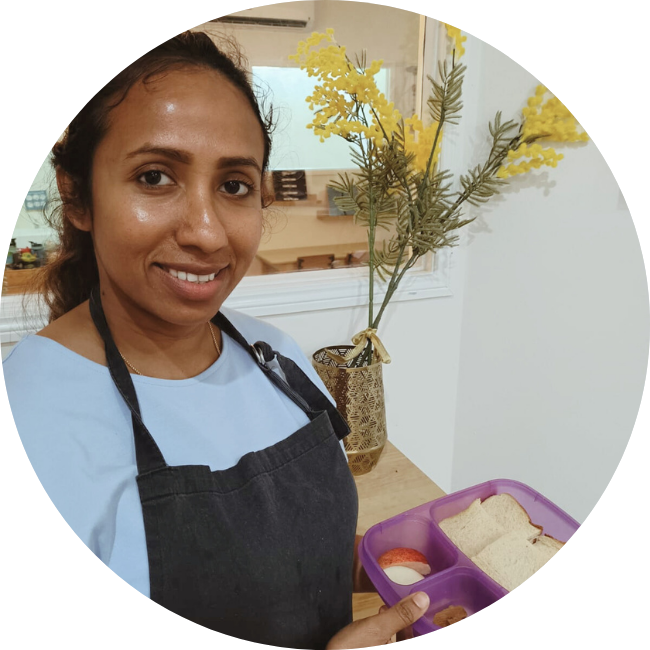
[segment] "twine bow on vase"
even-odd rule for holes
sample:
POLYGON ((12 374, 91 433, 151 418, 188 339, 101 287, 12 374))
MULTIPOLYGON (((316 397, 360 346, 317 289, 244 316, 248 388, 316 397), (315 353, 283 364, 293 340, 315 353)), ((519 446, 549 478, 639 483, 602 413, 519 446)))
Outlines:
POLYGON ((332 350, 327 349, 326 354, 334 361, 341 366, 347 366, 351 360, 355 359, 361 355, 365 348, 370 344, 374 354, 381 363, 387 364, 391 363, 391 358, 377 334, 376 328, 368 328, 363 331, 356 334, 352 337, 352 343, 356 346, 342 355, 338 354, 332 350))

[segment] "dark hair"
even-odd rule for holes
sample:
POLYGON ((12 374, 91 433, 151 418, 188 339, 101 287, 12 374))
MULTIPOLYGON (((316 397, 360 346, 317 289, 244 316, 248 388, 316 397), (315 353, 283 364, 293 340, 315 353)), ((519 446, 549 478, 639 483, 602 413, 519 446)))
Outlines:
POLYGON ((131 88, 138 82, 147 83, 153 78, 174 68, 195 67, 216 70, 244 94, 259 122, 264 138, 263 173, 267 170, 271 147, 272 111, 268 111, 263 115, 243 63, 243 57, 233 42, 228 43, 234 53, 226 55, 206 33, 187 31, 167 41, 148 52, 122 71, 101 89, 72 120, 63 137, 52 149, 51 161, 56 171, 64 172, 68 182, 64 191, 60 192, 60 203, 47 217, 49 225, 58 233, 59 245, 56 257, 43 267, 38 276, 36 289, 50 310, 49 320, 53 321, 89 298, 91 288, 99 282, 98 270, 91 235, 75 227, 67 215, 91 211, 92 164, 96 148, 109 129, 109 112, 123 101, 131 88))

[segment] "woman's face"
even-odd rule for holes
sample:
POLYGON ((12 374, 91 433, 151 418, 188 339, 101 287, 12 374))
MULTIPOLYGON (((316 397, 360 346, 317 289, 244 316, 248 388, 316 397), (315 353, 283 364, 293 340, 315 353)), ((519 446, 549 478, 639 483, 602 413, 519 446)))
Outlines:
POLYGON ((92 215, 84 223, 92 231, 104 300, 114 299, 174 326, 197 324, 212 317, 244 275, 254 258, 262 233, 262 171, 264 144, 262 129, 244 94, 217 72, 201 69, 172 70, 145 85, 139 81, 124 99, 109 115, 108 131, 95 152, 92 174, 92 215))

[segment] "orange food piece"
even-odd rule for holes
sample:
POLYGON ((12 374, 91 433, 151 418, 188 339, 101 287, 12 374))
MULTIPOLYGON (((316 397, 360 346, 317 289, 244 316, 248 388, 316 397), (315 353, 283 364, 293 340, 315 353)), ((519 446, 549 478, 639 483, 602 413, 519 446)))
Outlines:
POLYGON ((461 606, 456 606, 452 605, 436 613, 433 618, 433 623, 439 627, 445 627, 462 620, 467 617, 467 611, 461 606))

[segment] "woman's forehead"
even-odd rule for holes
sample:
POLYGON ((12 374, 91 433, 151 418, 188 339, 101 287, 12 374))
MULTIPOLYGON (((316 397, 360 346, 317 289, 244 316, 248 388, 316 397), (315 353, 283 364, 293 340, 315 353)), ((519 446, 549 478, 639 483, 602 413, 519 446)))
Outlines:
POLYGON ((140 129, 164 129, 171 125, 175 127, 213 128, 218 127, 225 131, 234 127, 247 127, 254 123, 261 129, 254 111, 244 93, 218 71, 200 68, 182 68, 167 71, 145 81, 139 81, 130 89, 125 98, 112 112, 112 126, 127 130, 140 129))
POLYGON ((245 149, 248 155, 260 156, 260 166, 264 153, 264 139, 261 125, 249 101, 242 91, 219 72, 200 68, 184 68, 168 71, 146 81, 140 81, 131 88, 122 102, 111 111, 103 147, 115 154, 136 149, 144 142, 193 149, 207 153, 212 149, 245 149))

